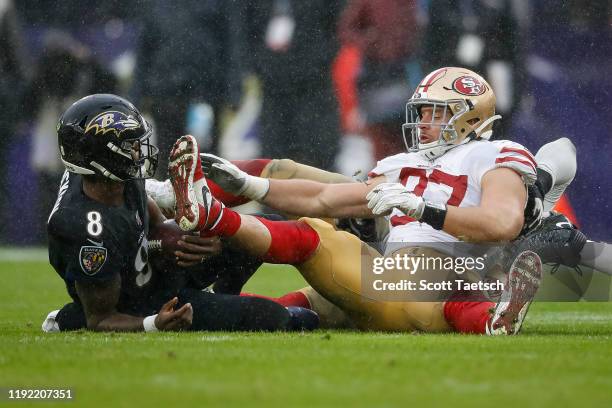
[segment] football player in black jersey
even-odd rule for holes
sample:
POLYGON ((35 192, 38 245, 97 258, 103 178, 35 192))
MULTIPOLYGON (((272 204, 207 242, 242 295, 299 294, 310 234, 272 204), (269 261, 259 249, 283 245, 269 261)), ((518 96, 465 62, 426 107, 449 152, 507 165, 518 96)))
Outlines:
MULTIPOLYGON (((64 307, 54 319, 60 329, 75 328, 74 317, 83 312, 87 329, 99 331, 219 330, 284 330, 314 328, 319 320, 313 312, 298 308, 286 308, 268 300, 210 293, 176 278, 183 269, 178 266, 170 270, 152 267, 148 258, 147 237, 150 228, 163 222, 165 218, 154 201, 147 197, 143 181, 154 174, 157 161, 157 148, 150 143, 152 129, 136 108, 126 100, 111 94, 96 94, 79 100, 66 110, 60 119, 57 130, 61 159, 67 169, 62 179, 57 200, 48 221, 50 263, 65 282, 68 292, 75 302, 64 307), (62 315, 66 317, 67 327, 62 327, 62 315)), ((196 239, 185 248, 182 264, 193 264, 193 256, 189 256, 189 246, 199 246, 196 239)))

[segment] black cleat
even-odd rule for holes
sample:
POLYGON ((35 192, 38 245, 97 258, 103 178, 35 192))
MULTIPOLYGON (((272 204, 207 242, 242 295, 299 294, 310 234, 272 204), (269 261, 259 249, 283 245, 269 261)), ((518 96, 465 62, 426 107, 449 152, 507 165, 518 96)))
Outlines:
POLYGON ((290 320, 288 326, 288 330, 293 331, 311 331, 317 329, 319 326, 319 317, 316 312, 309 309, 295 306, 290 306, 286 308, 290 315, 290 320))

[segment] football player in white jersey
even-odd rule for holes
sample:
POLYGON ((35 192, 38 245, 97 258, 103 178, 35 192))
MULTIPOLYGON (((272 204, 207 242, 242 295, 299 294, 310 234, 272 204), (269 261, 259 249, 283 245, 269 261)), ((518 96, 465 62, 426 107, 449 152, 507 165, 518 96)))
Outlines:
MULTIPOLYGON (((325 184, 304 180, 271 180, 250 176, 228 162, 213 156, 206 156, 204 166, 207 176, 229 192, 245 196, 285 212, 313 217, 367 217, 391 215, 390 241, 402 243, 400 248, 390 255, 440 256, 432 243, 465 241, 478 242, 506 242, 518 237, 524 222, 523 213, 527 199, 527 187, 536 180, 536 161, 523 146, 510 142, 489 142, 493 123, 499 116, 495 114, 495 95, 489 84, 476 73, 462 68, 442 68, 426 76, 407 105, 407 122, 403 125, 408 152, 381 160, 366 183, 325 184)), ((330 224, 315 218, 302 218, 297 221, 273 222, 261 218, 238 214, 222 205, 209 194, 204 182, 193 177, 200 158, 195 139, 187 136, 178 140, 171 154, 170 174, 176 197, 176 221, 185 229, 228 237, 230 243, 237 245, 269 262, 294 264, 315 291, 342 310, 359 329, 372 330, 445 332, 452 331, 498 334, 514 334, 518 332, 541 279, 541 261, 535 253, 526 251, 519 255, 510 269, 501 302, 447 301, 431 302, 374 300, 362 292, 362 262, 371 262, 382 255, 352 235, 334 229, 330 224)), ((414 278, 419 279, 433 271, 415 270, 414 278)))

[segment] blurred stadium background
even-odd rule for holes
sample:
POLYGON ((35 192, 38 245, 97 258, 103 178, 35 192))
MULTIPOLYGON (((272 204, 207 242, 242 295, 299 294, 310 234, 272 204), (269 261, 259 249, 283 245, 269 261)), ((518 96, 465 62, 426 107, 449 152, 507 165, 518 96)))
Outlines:
MULTIPOLYGON (((196 406, 323 406, 346 404, 353 406, 447 405, 458 406, 611 406, 612 372, 612 303, 535 303, 521 335, 512 339, 454 335, 409 335, 318 331, 310 334, 160 333, 152 335, 78 332, 43 336, 39 326, 47 312, 69 300, 65 290, 46 260, 46 219, 56 197, 62 167, 58 160, 55 127, 59 114, 74 100, 94 92, 114 92, 132 100, 155 126, 157 140, 164 152, 179 135, 192 132, 206 149, 233 160, 258 157, 289 158, 358 177, 367 173, 377 159, 403 150, 400 127, 404 120, 404 105, 422 75, 439 66, 462 65, 486 75, 496 91, 503 123, 495 135, 522 143, 534 152, 544 143, 566 136, 577 146, 578 172, 560 207, 592 239, 612 242, 610 191, 612 184, 612 0, 109 0, 100 3, 81 0, 0 0, 0 216, 0 299, 0 387, 73 387, 79 406, 155 406, 184 402, 196 406)), ((246 291, 276 295, 301 287, 305 282, 291 267, 268 265, 247 284, 246 291)))
POLYGON ((400 127, 405 103, 423 73, 440 66, 462 65, 488 76, 498 96, 498 110, 505 116, 496 136, 521 142, 534 152, 544 143, 566 135, 578 148, 578 175, 562 201, 563 210, 593 239, 611 241, 612 213, 610 205, 612 139, 609 125, 612 121, 612 15, 610 1, 526 0, 345 0, 180 0, 110 0, 96 5, 83 1, 0 0, 0 115, 2 191, 0 195, 3 221, 0 237, 4 246, 45 244, 45 221, 55 197, 62 166, 56 156, 55 125, 58 115, 71 101, 93 92, 115 92, 132 100, 154 123, 163 154, 179 134, 189 132, 197 136, 203 146, 228 158, 287 157, 320 167, 336 169, 350 175, 359 170, 365 175, 376 159, 403 150, 400 127))

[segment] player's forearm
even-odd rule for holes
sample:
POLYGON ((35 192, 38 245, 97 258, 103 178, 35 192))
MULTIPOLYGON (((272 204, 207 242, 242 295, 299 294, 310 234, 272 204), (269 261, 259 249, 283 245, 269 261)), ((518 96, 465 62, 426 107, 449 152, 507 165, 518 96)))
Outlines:
POLYGON ((282 180, 270 179, 270 187, 265 197, 263 198, 262 203, 281 211, 290 214, 314 217, 327 217, 330 209, 321 198, 326 185, 322 183, 306 180, 282 180))
POLYGON ((335 218, 356 217, 364 218, 373 216, 367 206, 366 194, 371 185, 367 183, 350 183, 328 184, 306 180, 275 180, 271 179, 269 191, 262 201, 266 205, 289 214, 310 217, 335 218))
POLYGON ((89 330, 98 331, 107 331, 130 332, 144 331, 143 318, 126 314, 118 313, 114 313, 107 316, 87 316, 87 326, 89 330))
POLYGON ((463 240, 474 242, 488 242, 509 241, 516 238, 520 232, 523 222, 522 214, 511 214, 493 209, 489 208, 475 207, 464 208, 448 206, 445 220, 443 230, 448 233, 463 240))

